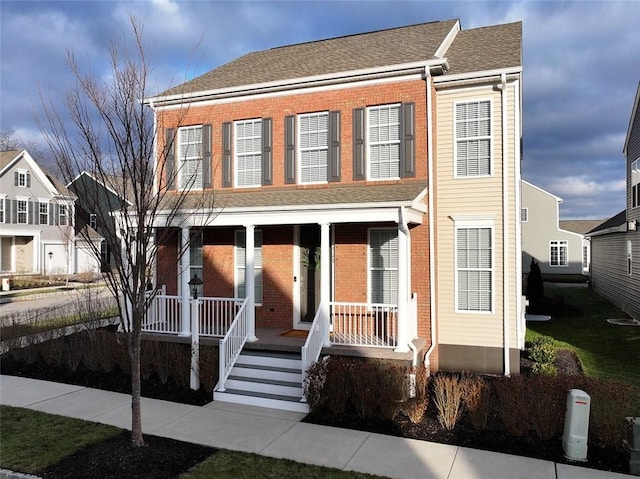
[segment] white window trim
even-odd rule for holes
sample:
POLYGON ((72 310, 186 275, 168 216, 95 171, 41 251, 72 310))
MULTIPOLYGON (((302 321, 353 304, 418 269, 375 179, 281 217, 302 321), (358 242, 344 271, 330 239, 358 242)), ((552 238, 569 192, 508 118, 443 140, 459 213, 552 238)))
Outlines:
MULTIPOLYGON (((234 271, 234 295, 237 299, 239 296, 239 282, 237 261, 238 249, 238 235, 241 233, 246 234, 246 230, 234 230, 234 257, 233 261, 234 271)), ((254 271, 259 268, 261 271, 262 285, 261 283, 262 297, 259 303, 257 296, 255 299, 255 306, 261 306, 264 299, 264 276, 263 265, 257 266, 254 261, 254 271)), ((258 233, 262 235, 262 231, 258 229, 254 229, 254 235, 258 233)), ((260 248, 263 249, 263 238, 261 237, 260 248)), ((245 272, 245 286, 246 284, 246 271, 245 272)), ((246 247, 246 236, 245 237, 245 249, 246 247)), ((254 244, 254 249, 257 248, 254 244)), ((246 265, 243 267, 246 269, 246 265)), ((245 292, 245 298, 246 296, 246 290, 245 292)), ((255 261, 255 254, 254 259, 255 261)))
POLYGON ((495 161, 494 146, 495 142, 494 127, 493 102, 493 98, 479 97, 480 98, 475 98, 457 101, 453 102, 452 120, 453 128, 453 156, 454 160, 453 169, 453 174, 455 179, 470 179, 489 178, 494 176, 494 167, 495 161), (484 102, 489 101, 490 121, 490 133, 489 137, 490 144, 489 153, 490 157, 489 162, 489 173, 487 174, 471 176, 467 175, 462 176, 457 174, 457 165, 458 161, 457 150, 457 129, 456 114, 457 106, 459 105, 477 102, 484 102))
POLYGON ((454 310, 456 314, 475 315, 492 315, 495 311, 495 303, 496 291, 495 287, 496 275, 496 252, 494 215, 482 215, 475 217, 470 216, 466 218, 462 215, 456 219, 454 216, 454 262, 453 266, 454 270, 454 310), (491 249, 492 257, 490 272, 491 270, 491 305, 489 311, 475 311, 458 309, 458 289, 459 285, 458 270, 458 253, 457 242, 459 229, 467 229, 469 228, 489 228, 491 231, 491 249))
POLYGON ((38 207, 38 220, 40 225, 49 225, 50 218, 49 217, 49 203, 50 203, 48 199, 38 199, 39 206, 38 207), (42 216, 45 213, 42 213, 41 209, 43 204, 46 205, 46 218, 47 218, 45 223, 41 222, 42 216))
POLYGON ((178 173, 178 178, 177 178, 180 191, 197 191, 203 189, 203 158, 202 143, 203 125, 187 125, 178 128, 176 136, 176 154, 178 173), (193 157, 186 158, 182 154, 182 144, 180 140, 180 132, 191 129, 200 129, 200 139, 201 149, 199 158, 193 157), (192 161, 199 161, 200 179, 200 184, 198 185, 196 180, 198 175, 194 178, 189 174, 188 180, 190 184, 189 186, 183 184, 183 169, 186 165, 186 163, 192 161))
POLYGON ((398 168, 398 176, 386 178, 373 178, 371 175, 371 149, 372 143, 370 137, 370 112, 372 109, 387 108, 399 108, 399 134, 398 143, 400 150, 402 147, 402 124, 401 120, 402 112, 402 103, 393 103, 388 104, 374 105, 366 107, 365 112, 365 125, 366 165, 366 173, 367 181, 391 181, 400 179, 400 166, 401 158, 399 159, 398 168))
MULTIPOLYGON (((239 166, 237 147, 238 135, 237 131, 240 124, 260 122, 262 125, 262 118, 251 118, 253 119, 238 120, 233 122, 233 137, 232 141, 233 157, 233 167, 234 183, 235 187, 240 188, 258 188, 262 186, 262 181, 258 182, 258 184, 246 185, 239 185, 238 178, 238 164, 239 166)), ((257 153, 262 157, 262 148, 257 153)), ((262 128, 260 132, 261 143, 262 141, 262 128)), ((262 165, 262 159, 261 160, 261 167, 262 165)), ((262 176, 262 170, 261 173, 262 176)))
POLYGON ((550 267, 555 268, 567 268, 569 265, 569 259, 568 240, 549 240, 549 259, 548 263, 550 267), (566 264, 552 264, 552 248, 557 246, 558 250, 558 262, 560 262, 560 248, 564 246, 565 250, 565 256, 566 264))
POLYGON ((18 177, 18 183, 17 187, 20 188, 27 188, 27 176, 29 173, 29 171, 25 169, 17 169, 18 177), (22 176, 23 178, 24 176, 24 184, 20 184, 22 176))
MULTIPOLYGON (((371 232, 375 230, 388 230, 393 231, 397 234, 399 229, 392 227, 370 227, 367 231, 367 304, 386 304, 384 303, 373 303, 371 295, 372 290, 371 265, 371 232)), ((397 298, 395 303, 388 304, 393 306, 397 306, 397 298)), ((396 270, 396 274, 399 275, 399 266, 396 270)), ((399 279, 397 275, 396 285, 399 279)), ((399 235, 397 240, 400 241, 399 235)))
POLYGON ((0 211, 2 212, 2 216, 0 218, 0 224, 5 224, 8 222, 6 221, 7 215, 7 201, 6 203, 7 196, 5 195, 0 195, 0 211))
POLYGON ((329 136, 329 111, 320 111, 311 113, 299 114, 297 116, 296 143, 296 166, 298 173, 298 184, 305 185, 328 184, 329 168, 329 146, 330 141, 329 136), (300 124, 302 117, 319 116, 324 114, 327 118, 327 142, 325 148, 310 148, 306 151, 326 151, 327 155, 326 169, 327 171, 327 179, 319 181, 309 182, 302 182, 302 144, 301 139, 302 133, 302 129, 300 124))
POLYGON ((67 204, 63 203, 59 203, 57 223, 60 226, 71 226, 70 220, 71 210, 70 206, 67 204), (66 223, 62 224, 61 218, 65 217, 65 222, 66 223), (63 209, 66 210, 66 214, 63 214, 63 209))
POLYGON ((633 244, 632 240, 627 240, 627 272, 628 276, 632 276, 633 274, 633 244))
POLYGON ((29 203, 29 197, 16 197, 16 213, 15 224, 26 225, 30 224, 29 221, 30 212, 29 203), (19 221, 20 216, 20 212, 19 205, 20 207, 20 202, 25 202, 26 206, 26 222, 23 222, 25 223, 19 221))
POLYGON ((640 195, 640 158, 639 158, 631 162, 630 171, 630 184, 631 186, 630 190, 631 197, 631 209, 640 208, 640 201, 637 199, 640 195), (637 194, 633 195, 633 187, 636 186, 636 193, 637 194), (633 180, 635 175, 635 181, 633 180))

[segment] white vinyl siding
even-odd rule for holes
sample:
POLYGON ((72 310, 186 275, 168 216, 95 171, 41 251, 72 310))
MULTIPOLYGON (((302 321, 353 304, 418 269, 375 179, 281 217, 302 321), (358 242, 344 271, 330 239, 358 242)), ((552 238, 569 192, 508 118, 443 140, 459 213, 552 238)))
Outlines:
POLYGON ((398 240, 397 229, 369 229, 369 297, 371 303, 397 304, 398 272, 398 240))
MULTIPOLYGON (((236 288, 236 297, 241 298, 246 298, 245 282, 246 274, 245 257, 246 239, 244 230, 236 231, 235 245, 235 266, 236 288)), ((255 303, 258 304, 262 303, 262 232, 255 229, 254 240, 254 281, 255 303)))
POLYGON ((565 240, 550 240, 549 258, 549 262, 550 266, 568 266, 568 242, 565 240))
POLYGON ((491 312, 493 301, 493 250, 492 227, 457 227, 456 232, 456 311, 483 312, 491 312))
POLYGON ((235 172, 236 186, 241 187, 247 187, 260 186, 262 182, 262 121, 258 118, 257 120, 239 121, 235 123, 235 160, 236 170, 235 172))
POLYGON ((368 156, 368 178, 374 180, 397 179, 400 175, 400 105, 385 105, 383 106, 371 107, 367 108, 368 156))
POLYGON ((300 183, 323 183, 327 182, 328 170, 328 112, 299 115, 300 175, 300 183))
POLYGON ((202 189, 202 126, 179 127, 178 134, 178 150, 177 154, 178 158, 180 175, 180 189, 185 190, 198 189, 202 189))
POLYGON ((491 149, 492 145, 491 132, 491 101, 486 100, 461 103, 456 103, 455 108, 455 145, 456 177, 464 177, 487 176, 491 174, 491 149))

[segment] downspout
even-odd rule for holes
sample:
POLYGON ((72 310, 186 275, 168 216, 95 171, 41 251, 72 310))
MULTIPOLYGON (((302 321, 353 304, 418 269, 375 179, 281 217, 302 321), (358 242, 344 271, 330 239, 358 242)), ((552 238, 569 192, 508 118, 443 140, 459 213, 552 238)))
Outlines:
POLYGON ((503 268, 503 323, 504 345, 504 376, 510 376, 509 335, 510 335, 509 318, 509 301, 508 288, 509 280, 508 269, 509 263, 507 258, 508 244, 508 174, 507 169, 508 165, 507 156, 507 120, 506 105, 507 101, 506 94, 506 73, 502 73, 499 88, 501 92, 502 132, 502 182, 503 196, 502 200, 503 208, 503 252, 502 256, 503 268))
POLYGON ((429 233, 429 267, 430 297, 430 328, 431 344, 425 355, 424 364, 430 374, 431 365, 431 361, 430 357, 436 346, 437 337, 436 330, 437 303, 436 298, 435 257, 435 234, 434 227, 435 221, 433 179, 433 139, 434 129, 433 125, 432 104, 431 77, 429 67, 425 66, 427 121, 427 156, 428 178, 428 211, 429 233))
POLYGON ((399 259, 398 270, 397 305, 398 337, 395 352, 408 352, 409 336, 408 320, 409 314, 409 306, 408 302, 409 294, 409 283, 410 257, 411 253, 408 244, 409 232, 404 211, 404 207, 399 207, 398 230, 398 255, 399 259))

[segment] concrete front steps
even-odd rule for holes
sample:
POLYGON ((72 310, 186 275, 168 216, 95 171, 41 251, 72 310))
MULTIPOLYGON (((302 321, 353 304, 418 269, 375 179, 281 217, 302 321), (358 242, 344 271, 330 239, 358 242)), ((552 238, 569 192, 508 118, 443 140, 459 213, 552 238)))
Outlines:
POLYGON ((250 350, 243 349, 225 384, 225 391, 214 391, 214 401, 218 401, 271 408, 305 413, 309 412, 308 404, 302 401, 302 385, 301 354, 276 351, 250 350))

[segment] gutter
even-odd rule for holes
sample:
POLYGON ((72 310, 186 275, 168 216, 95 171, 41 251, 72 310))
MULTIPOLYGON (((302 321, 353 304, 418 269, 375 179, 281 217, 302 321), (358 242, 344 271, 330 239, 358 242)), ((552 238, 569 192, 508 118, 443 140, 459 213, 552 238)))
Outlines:
POLYGON ((437 340, 436 327, 437 305, 436 295, 435 252, 435 234, 434 227, 435 221, 433 180, 433 133, 432 97, 431 84, 431 77, 429 67, 425 66, 425 71, 427 114, 427 137, 428 195, 429 247, 429 267, 430 289, 430 329, 431 343, 425 355, 424 364, 430 374, 431 366, 431 355, 435 349, 437 340))

